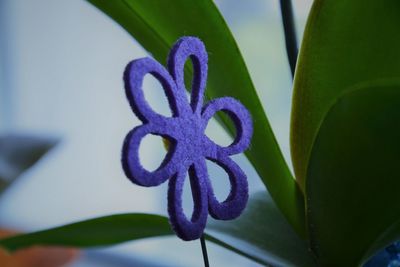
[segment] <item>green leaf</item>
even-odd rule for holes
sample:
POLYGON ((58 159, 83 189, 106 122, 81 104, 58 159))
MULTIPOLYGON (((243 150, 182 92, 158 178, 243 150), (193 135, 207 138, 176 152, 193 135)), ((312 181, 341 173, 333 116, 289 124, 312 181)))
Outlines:
POLYGON ((307 267, 316 266, 309 250, 307 242, 301 239, 295 232, 291 226, 269 196, 264 192, 258 192, 251 197, 250 201, 243 214, 238 219, 231 221, 222 221, 210 220, 207 227, 207 234, 232 246, 239 251, 246 253, 248 257, 252 258, 262 264, 269 264, 273 266, 286 266, 307 267))
MULTIPOLYGON (((150 0, 143 1, 127 0, 88 0, 116 21, 142 45, 158 61, 165 62, 170 49, 177 39, 183 36, 197 36, 205 43, 209 56, 209 71, 206 94, 209 99, 228 95, 239 99, 251 112, 254 122, 254 133, 251 147, 246 154, 262 179, 278 206, 298 232, 304 234, 304 199, 286 164, 266 116, 237 45, 223 18, 214 4, 211 0, 197 1, 176 0, 172 3, 168 1, 150 0)), ((222 117, 221 119, 232 134, 234 131, 226 118, 222 117)))
POLYGON ((4 190, 22 173, 33 165, 58 142, 54 139, 34 136, 22 135, 7 135, 3 136, 0 136, 0 193, 4 190))
MULTIPOLYGON (((266 192, 260 192, 252 197, 249 204, 244 213, 239 219, 229 222, 211 221, 206 231, 206 238, 211 241, 226 248, 260 263, 265 265, 284 266, 314 266, 312 258, 308 251, 306 242, 301 240, 276 206, 266 192)), ((85 248, 89 247, 110 245, 143 238, 168 235, 173 234, 169 225, 167 218, 158 215, 138 214, 124 214, 108 216, 76 223, 38 232, 22 235, 0 240, 0 246, 12 251, 35 245, 54 245, 71 246, 85 248)))
POLYGON ((400 183, 399 167, 400 159, 400 144, 399 140, 400 132, 400 83, 371 82, 367 87, 363 86, 353 88, 337 100, 326 116, 321 126, 313 147, 308 168, 306 185, 308 224, 311 243, 311 247, 316 255, 321 266, 359 266, 369 257, 379 249, 400 237, 400 206, 398 202, 400 183))
POLYGON ((0 240, 0 245, 10 251, 21 249, 35 245, 58 245, 85 248, 99 246, 104 246, 116 244, 132 240, 158 236, 172 235, 173 233, 166 218, 162 216, 145 214, 120 214, 92 219, 46 230, 27 234, 20 235, 0 240))
POLYGON ((302 188, 304 187, 304 179, 313 142, 324 117, 333 102, 348 89, 357 84, 370 80, 388 79, 400 77, 400 36, 399 32, 400 18, 400 0, 384 0, 380 1, 372 0, 337 0, 333 1, 315 0, 307 24, 301 48, 295 79, 293 101, 291 129, 291 141, 292 157, 296 176, 302 188))

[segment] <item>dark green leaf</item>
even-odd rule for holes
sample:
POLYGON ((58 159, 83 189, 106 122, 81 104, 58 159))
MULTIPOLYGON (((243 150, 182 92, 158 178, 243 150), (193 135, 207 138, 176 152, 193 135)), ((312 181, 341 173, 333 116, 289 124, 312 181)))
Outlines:
MULTIPOLYGON (((116 21, 128 32, 148 51, 160 62, 165 62, 170 48, 180 36, 196 36, 203 40, 207 48, 209 56, 209 74, 206 93, 210 99, 223 96, 232 96, 240 100, 251 112, 254 122, 254 134, 252 144, 247 155, 279 207, 299 233, 304 233, 304 201, 282 155, 247 70, 245 64, 234 39, 221 15, 211 0, 197 1, 176 0, 172 3, 168 1, 148 0, 144 1, 124 0, 88 0, 116 21)), ((233 131, 226 119, 222 118, 226 127, 233 131)))
POLYGON ((0 136, 0 193, 16 178, 27 169, 37 162, 41 157, 58 142, 54 139, 34 136, 22 135, 6 135, 4 136, 0 136))
POLYGON ((307 164, 314 140, 324 116, 337 97, 356 84, 370 80, 389 79, 400 76, 400 36, 399 32, 400 18, 400 0, 384 0, 380 1, 372 0, 336 0, 332 1, 316 0, 309 16, 303 40, 296 72, 293 100, 291 135, 291 145, 293 162, 297 178, 303 188, 307 164))
MULTIPOLYGON (((234 221, 227 222, 211 221, 206 231, 206 237, 211 241, 226 248, 262 264, 277 266, 313 266, 313 261, 307 249, 307 244, 299 238, 282 214, 265 192, 260 192, 251 198, 248 208, 240 218, 234 221)), ((116 244, 132 240, 150 237, 169 235, 173 234, 166 218, 158 215, 134 214, 124 214, 104 217, 76 223, 52 229, 5 239, 0 241, 0 245, 11 251, 35 245, 58 245, 79 247, 83 248, 116 244)))
POLYGON ((400 164, 400 88, 399 83, 393 84, 378 82, 373 86, 371 82, 368 87, 354 88, 343 96, 338 99, 328 113, 322 124, 314 144, 309 163, 306 185, 309 230, 312 248, 317 256, 321 266, 358 266, 379 249, 400 237, 400 207, 398 199, 400 184, 399 168, 400 164))
POLYGON ((268 263, 273 266, 285 266, 308 267, 315 266, 312 256, 308 249, 308 244, 298 236, 269 196, 264 192, 259 192, 251 197, 250 201, 243 215, 237 219, 232 221, 221 221, 211 220, 208 225, 206 232, 214 238, 232 246, 239 251, 244 253, 262 264, 268 263))
POLYGON ((93 219, 33 233, 21 235, 4 239, 0 241, 0 245, 8 250, 13 251, 35 245, 57 245, 77 247, 82 248, 111 245, 137 239, 159 236, 169 235, 173 234, 169 225, 167 218, 162 216, 145 214, 120 214, 93 219))

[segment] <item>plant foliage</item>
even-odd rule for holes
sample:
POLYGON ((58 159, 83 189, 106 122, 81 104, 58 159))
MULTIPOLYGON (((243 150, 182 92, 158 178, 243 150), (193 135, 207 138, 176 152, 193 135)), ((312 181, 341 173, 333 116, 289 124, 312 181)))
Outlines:
MULTIPOLYGON (((292 176, 283 158, 237 45, 224 20, 211 0, 197 1, 178 1, 88 0, 117 22, 141 44, 158 61, 164 61, 172 44, 183 35, 197 36, 206 44, 210 63, 207 93, 209 98, 231 95, 248 107, 255 121, 253 143, 247 155, 268 190, 252 196, 249 206, 239 219, 229 222, 210 221, 206 231, 209 240, 262 264, 274 266, 361 266, 375 253, 400 237, 400 207, 397 203, 397 193, 400 183, 398 168, 400 161, 400 70, 399 0, 337 0, 333 1, 315 0, 307 22, 295 75, 291 129, 291 147, 296 180, 292 176)), ((14 250, 37 244, 85 247, 109 245, 143 238, 170 235, 171 231, 165 217, 146 214, 124 214, 98 218, 1 240, 0 245, 10 250, 14 250)), ((232 129, 225 117, 219 120, 232 135, 232 129)), ((190 77, 190 66, 185 73, 190 77)))

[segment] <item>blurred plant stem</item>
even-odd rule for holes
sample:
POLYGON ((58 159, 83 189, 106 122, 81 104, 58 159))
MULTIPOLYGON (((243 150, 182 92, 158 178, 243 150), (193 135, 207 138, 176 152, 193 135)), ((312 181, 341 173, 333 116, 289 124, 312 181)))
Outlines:
POLYGON ((291 0, 280 0, 280 5, 283 24, 285 37, 286 48, 289 64, 291 69, 292 77, 294 77, 295 70, 297 61, 298 52, 298 48, 296 32, 294 20, 293 10, 291 0))

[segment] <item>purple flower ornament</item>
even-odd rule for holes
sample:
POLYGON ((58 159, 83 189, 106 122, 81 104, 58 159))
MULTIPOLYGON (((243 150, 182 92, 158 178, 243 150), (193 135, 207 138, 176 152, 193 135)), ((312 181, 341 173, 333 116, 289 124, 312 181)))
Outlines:
POLYGON ((249 146, 253 130, 251 116, 245 107, 238 101, 230 97, 225 97, 214 99, 203 106, 204 94, 207 79, 208 57, 203 43, 196 37, 182 37, 175 43, 168 57, 168 70, 152 58, 143 58, 134 60, 127 65, 124 75, 125 89, 128 100, 133 111, 143 124, 130 131, 124 141, 122 153, 122 163, 125 174, 135 184, 148 187, 159 185, 169 179, 168 194, 168 210, 170 223, 177 236, 184 240, 193 240, 201 237, 206 225, 208 214, 219 220, 229 220, 237 218, 245 208, 248 198, 248 185, 246 175, 229 156, 243 152, 249 146), (170 148, 164 160, 156 170, 151 172, 143 168, 139 159, 139 146, 142 138, 148 134, 158 135, 170 140, 170 148), (236 128, 236 137, 231 145, 223 147, 215 143, 204 134, 208 121, 218 111, 224 111, 232 120, 236 128), (172 117, 167 117, 157 113, 151 108, 145 99, 142 87, 144 76, 148 74, 154 76, 162 85, 172 111, 172 117), (230 182, 230 193, 223 202, 218 201, 214 193, 206 165, 206 159, 212 161, 221 167, 227 172, 230 182), (193 198, 194 207, 190 220, 184 213, 182 206, 182 193, 186 172, 188 172, 193 198), (190 57, 193 67, 193 76, 190 102, 187 98, 184 77, 184 64, 190 57))

